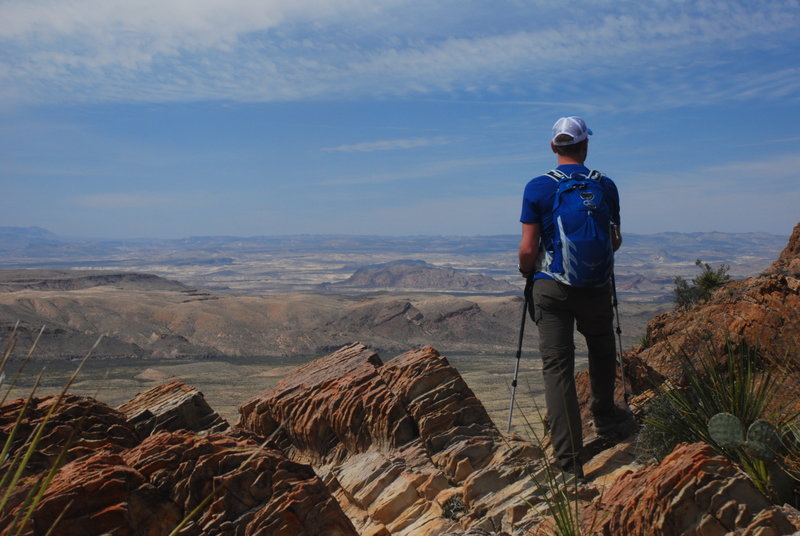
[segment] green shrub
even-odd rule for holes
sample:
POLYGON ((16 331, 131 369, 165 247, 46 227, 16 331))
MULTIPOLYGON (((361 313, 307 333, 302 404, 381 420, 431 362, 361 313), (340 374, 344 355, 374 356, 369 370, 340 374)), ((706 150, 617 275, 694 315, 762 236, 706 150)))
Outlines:
POLYGON ((721 287, 730 280, 729 272, 730 266, 723 264, 715 270, 707 263, 703 263, 700 259, 696 259, 695 265, 701 268, 701 273, 693 278, 691 286, 686 280, 679 276, 674 279, 674 298, 678 307, 683 308, 687 308, 695 304, 704 302, 708 300, 715 290, 721 287))

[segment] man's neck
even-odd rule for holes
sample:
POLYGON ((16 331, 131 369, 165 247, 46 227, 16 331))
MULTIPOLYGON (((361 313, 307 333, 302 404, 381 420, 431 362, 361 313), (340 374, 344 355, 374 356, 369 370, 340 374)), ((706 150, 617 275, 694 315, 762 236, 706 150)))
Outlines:
POLYGON ((585 161, 579 160, 570 156, 560 155, 560 153, 557 157, 558 166, 565 165, 583 165, 585 161))

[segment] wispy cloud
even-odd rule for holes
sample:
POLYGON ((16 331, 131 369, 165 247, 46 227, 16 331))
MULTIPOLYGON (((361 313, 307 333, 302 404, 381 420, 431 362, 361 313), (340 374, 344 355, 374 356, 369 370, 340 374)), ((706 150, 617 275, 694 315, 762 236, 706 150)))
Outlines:
POLYGON ((795 170, 800 168, 800 154, 785 154, 771 157, 741 161, 732 161, 725 164, 697 167, 667 173, 637 172, 635 181, 621 189, 637 193, 642 192, 663 195, 668 194, 671 199, 681 199, 683 195, 709 200, 723 192, 734 192, 745 195, 757 194, 766 191, 796 198, 800 197, 800 184, 797 180, 795 170))
POLYGON ((745 46, 778 56, 787 43, 797 43, 800 14, 796 0, 726 1, 726 15, 720 18, 718 2, 700 0, 675 6, 673 2, 594 2, 591 7, 573 6, 569 22, 559 22, 562 8, 553 1, 503 2, 493 10, 447 1, 433 4, 422 0, 293 0, 211 0, 199 3, 180 0, 74 0, 11 0, 0 5, 0 94, 7 99, 43 101, 162 101, 215 99, 265 101, 347 97, 519 91, 543 101, 579 99, 587 89, 563 83, 566 78, 621 106, 678 106, 717 99, 784 98, 800 90, 800 69, 756 63, 744 69, 736 53, 745 46), (708 72, 709 64, 731 61, 727 76, 708 72), (487 16, 492 24, 476 25, 487 16), (479 28, 503 28, 493 33, 479 28))
POLYGON ((535 162, 538 158, 532 155, 522 154, 524 155, 506 155, 494 157, 482 157, 466 158, 436 161, 391 172, 376 173, 364 176, 354 176, 323 180, 318 183, 322 185, 342 186, 349 185, 384 184, 392 182, 431 178, 446 179, 450 173, 490 166, 496 168, 501 165, 505 165, 530 162, 535 162))
POLYGON ((84 208, 110 210, 125 209, 149 209, 168 208, 178 206, 182 207, 207 205, 211 200, 204 194, 185 194, 154 192, 137 192, 135 193, 104 193, 83 195, 73 198, 74 203, 84 208))
POLYGON ((349 145, 341 145, 329 148, 322 148, 326 151, 357 152, 368 152, 417 148, 438 145, 443 145, 449 143, 448 137, 435 137, 431 138, 421 137, 416 138, 410 138, 365 142, 349 145))

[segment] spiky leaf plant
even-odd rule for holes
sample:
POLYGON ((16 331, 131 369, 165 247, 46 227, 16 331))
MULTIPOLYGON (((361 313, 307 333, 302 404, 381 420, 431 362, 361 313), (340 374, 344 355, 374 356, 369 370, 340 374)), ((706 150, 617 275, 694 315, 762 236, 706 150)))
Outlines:
MULTIPOLYGON (((771 486, 768 468, 765 462, 754 454, 760 450, 750 451, 736 446, 735 437, 744 437, 743 430, 760 419, 771 422, 780 430, 798 420, 798 414, 787 410, 789 400, 783 394, 785 380, 791 370, 773 362, 763 366, 766 359, 754 349, 728 340, 726 359, 721 363, 716 360, 712 351, 708 350, 694 360, 681 353, 673 354, 681 363, 686 384, 682 386, 667 384, 657 387, 657 395, 650 404, 651 410, 645 418, 639 438, 639 444, 645 452, 659 459, 668 453, 679 442, 705 442, 744 470, 764 494, 778 500, 771 486), (716 415, 721 413, 732 415, 740 424, 736 429, 716 437, 710 433, 708 423, 716 415)), ((730 417, 719 417, 712 429, 718 424, 732 424, 730 417)), ((754 431, 754 439, 762 432, 762 425, 758 425, 754 431)))

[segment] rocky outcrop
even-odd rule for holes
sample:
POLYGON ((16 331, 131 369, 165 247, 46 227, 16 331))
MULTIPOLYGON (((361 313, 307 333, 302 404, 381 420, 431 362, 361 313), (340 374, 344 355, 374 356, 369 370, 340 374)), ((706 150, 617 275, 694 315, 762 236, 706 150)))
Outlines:
POLYGON ((188 432, 162 432, 149 437, 138 446, 119 454, 102 451, 64 466, 48 488, 32 522, 34 534, 43 534, 63 512, 55 533, 63 536, 167 534, 199 506, 199 511, 181 534, 191 536, 270 534, 284 536, 307 535, 358 536, 352 525, 310 467, 289 461, 278 451, 261 447, 252 440, 216 435, 201 437, 188 432))
POLYGON ((26 445, 35 429, 43 426, 37 450, 26 467, 28 473, 33 474, 49 468, 63 449, 67 446, 66 461, 73 460, 101 450, 119 452, 137 445, 141 439, 135 428, 126 420, 125 415, 93 399, 67 394, 61 401, 58 396, 34 398, 27 402, 22 398, 0 406, 0 444, 4 444, 14 432, 8 456, 12 458, 26 445))
MULTIPOLYGON (((796 356, 800 330, 800 262, 800 223, 795 228, 789 243, 775 263, 763 275, 728 283, 714 293, 707 302, 693 306, 688 311, 676 310, 658 315, 648 324, 646 337, 647 345, 636 345, 627 356, 646 364, 657 373, 675 382, 682 382, 682 357, 696 363, 700 355, 720 359, 726 355, 730 341, 755 349, 762 355, 770 357, 796 356)), ((800 386, 800 376, 796 376, 790 383, 800 386)))
MULTIPOLYGON (((85 398, 67 397, 64 409, 55 408, 53 426, 45 426, 45 456, 31 466, 0 515, 0 536, 24 505, 25 495, 44 473, 69 427, 65 419, 89 424, 69 452, 71 461, 59 469, 22 534, 42 534, 61 517, 54 533, 67 536, 167 534, 195 511, 181 535, 213 535, 450 536, 552 533, 549 498, 554 491, 551 472, 539 447, 517 437, 503 437, 456 370, 432 347, 409 351, 385 362, 362 344, 353 344, 294 371, 272 390, 242 406, 239 427, 222 434, 187 431, 157 431, 143 440, 122 413, 85 398)), ((586 463, 587 476, 593 480, 574 501, 585 521, 608 534, 724 534, 718 529, 743 534, 778 534, 800 524, 789 510, 771 506, 742 474, 702 445, 682 446, 658 466, 633 466, 623 443, 586 463)), ((194 391, 174 381, 125 406, 160 408, 194 391)), ((37 400, 24 423, 28 431, 54 401, 37 400)), ((4 433, 23 408, 17 400, 1 410, 4 433)))
POLYGON ((798 223, 794 229, 787 245, 783 250, 776 261, 770 266, 766 272, 768 274, 791 274, 797 277, 800 272, 800 223, 798 223))
POLYGON ((138 395, 118 408, 135 427, 141 436, 145 437, 159 431, 189 430, 199 432, 222 432, 230 426, 208 404, 200 391, 175 380, 152 388, 138 395))
POLYGON ((787 510, 771 505, 746 476, 723 458, 716 456, 707 444, 681 444, 658 465, 623 474, 607 489, 598 502, 603 521, 599 532, 605 536, 625 535, 630 536, 685 536, 689 535, 722 536, 729 534, 756 535, 766 536, 791 534, 800 529, 800 522, 787 510))
POLYGON ((263 437, 278 434, 283 449, 294 459, 311 462, 361 534, 411 535, 439 534, 456 529, 506 527, 520 523, 528 510, 526 500, 539 493, 530 475, 530 468, 541 461, 541 452, 518 439, 503 440, 482 405, 447 360, 430 347, 402 354, 384 364, 374 352, 356 343, 298 369, 269 392, 242 406, 239 426, 263 437))

